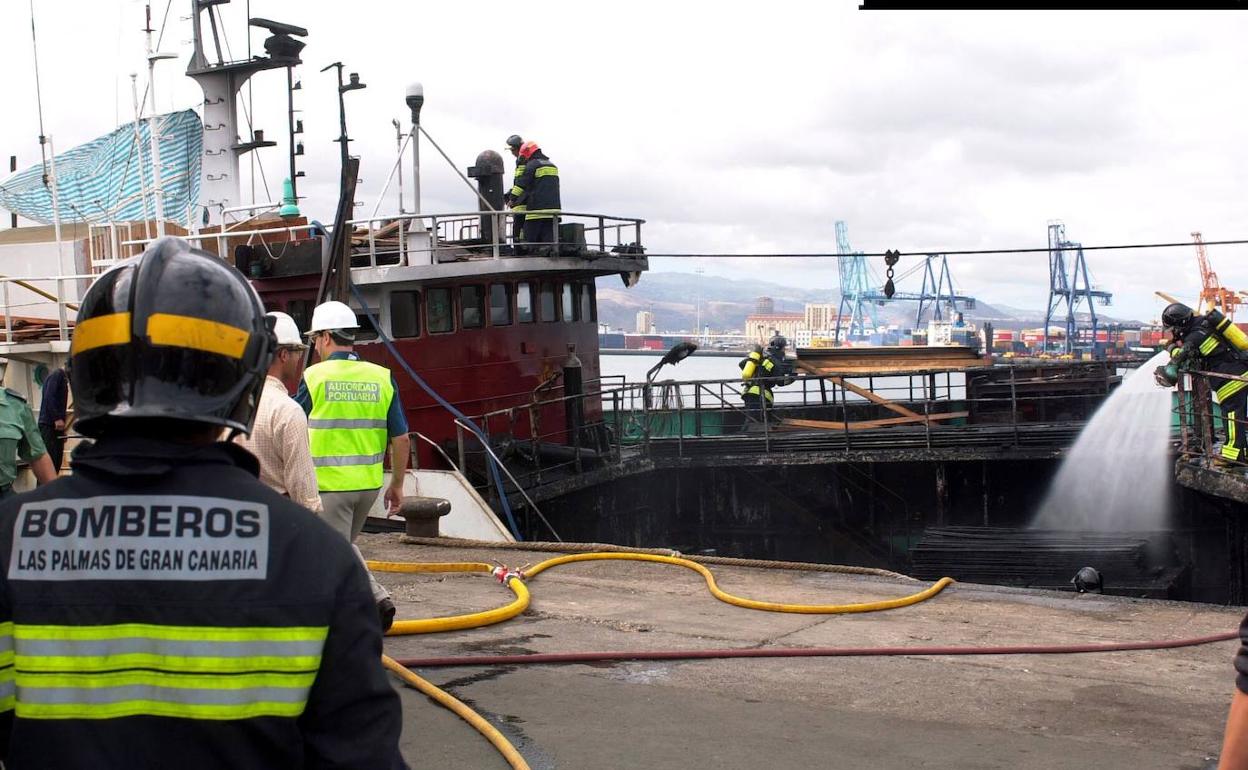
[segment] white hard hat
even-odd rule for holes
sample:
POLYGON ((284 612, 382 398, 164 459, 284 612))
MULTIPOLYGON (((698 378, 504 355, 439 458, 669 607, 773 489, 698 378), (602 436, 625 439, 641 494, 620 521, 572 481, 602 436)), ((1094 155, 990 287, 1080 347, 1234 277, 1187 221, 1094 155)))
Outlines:
POLYGON ((299 333, 296 322, 291 316, 282 312, 275 311, 265 314, 276 319, 274 328, 278 345, 293 347, 306 347, 299 333))
POLYGON ((314 308, 311 324, 307 335, 310 336, 323 331, 354 329, 360 328, 355 313, 347 305, 339 301, 327 301, 314 308))

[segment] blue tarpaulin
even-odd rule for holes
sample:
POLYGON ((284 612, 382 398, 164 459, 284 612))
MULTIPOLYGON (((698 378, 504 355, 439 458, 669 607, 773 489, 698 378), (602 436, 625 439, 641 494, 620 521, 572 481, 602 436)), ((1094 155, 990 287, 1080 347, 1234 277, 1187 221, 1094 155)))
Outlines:
MULTIPOLYGON (((154 217, 153 178, 150 148, 149 119, 139 121, 139 135, 136 141, 134 123, 128 123, 102 137, 55 155, 59 215, 62 222, 96 222, 141 220, 154 217), (145 208, 141 180, 146 180, 147 195, 145 208)), ((165 218, 174 221, 186 220, 188 207, 197 205, 199 190, 200 158, 202 150, 202 123, 194 109, 157 116, 165 218)), ((47 224, 53 221, 52 192, 44 180, 45 169, 41 164, 19 172, 0 182, 0 207, 26 218, 47 224)))

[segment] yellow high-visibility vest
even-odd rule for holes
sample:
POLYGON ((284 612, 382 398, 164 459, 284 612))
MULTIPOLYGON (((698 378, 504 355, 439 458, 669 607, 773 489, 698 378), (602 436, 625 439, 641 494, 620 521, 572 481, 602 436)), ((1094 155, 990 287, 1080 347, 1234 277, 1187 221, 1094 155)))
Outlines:
POLYGON ((320 491, 351 491, 381 488, 383 465, 388 442, 387 417, 394 390, 390 372, 386 368, 361 360, 331 359, 309 367, 303 376, 312 401, 309 423, 310 448, 320 491))

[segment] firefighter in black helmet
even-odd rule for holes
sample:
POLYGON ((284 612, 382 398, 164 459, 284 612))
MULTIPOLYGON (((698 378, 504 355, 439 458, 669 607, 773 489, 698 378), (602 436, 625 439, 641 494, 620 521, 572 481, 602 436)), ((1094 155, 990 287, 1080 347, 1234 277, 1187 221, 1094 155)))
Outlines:
POLYGON ((515 202, 514 187, 525 174, 525 161, 520 156, 520 150, 524 143, 519 135, 513 134, 506 139, 506 147, 516 160, 515 170, 513 176, 513 186, 504 195, 504 201, 511 209, 513 213, 511 231, 513 246, 519 250, 524 238, 524 214, 527 210, 527 205, 515 202))
MULTIPOLYGON (((776 331, 769 341, 766 351, 758 345, 738 364, 742 371, 742 379, 745 386, 742 398, 747 412, 753 413, 759 422, 763 422, 774 401, 773 388, 793 383, 794 379, 785 357, 786 339, 776 331)), ((750 427, 748 421, 744 427, 750 427)))
MULTIPOLYGON (((1181 303, 1172 303, 1162 312, 1162 324, 1173 335, 1167 346, 1171 353, 1171 362, 1154 370, 1155 379, 1161 387, 1171 387, 1177 383, 1181 372, 1189 369, 1241 377, 1248 373, 1248 337, 1215 306, 1202 316, 1197 316, 1191 308, 1181 303)), ((1226 439, 1219 450, 1221 460, 1248 462, 1248 425, 1245 421, 1245 414, 1248 409, 1248 381, 1214 377, 1210 382, 1215 402, 1220 405, 1226 430, 1226 439)))
POLYGON ((73 474, 0 506, 0 649, 10 650, 10 666, 0 668, 0 757, 8 769, 56 767, 175 767, 186 770, 232 767, 330 767, 399 768, 400 705, 380 665, 381 626, 361 567, 345 541, 315 516, 257 481, 258 461, 243 449, 218 440, 224 431, 248 433, 275 341, 257 294, 237 270, 178 239, 166 238, 98 278, 82 300, 70 352, 69 372, 80 431, 97 442, 72 458, 73 474))

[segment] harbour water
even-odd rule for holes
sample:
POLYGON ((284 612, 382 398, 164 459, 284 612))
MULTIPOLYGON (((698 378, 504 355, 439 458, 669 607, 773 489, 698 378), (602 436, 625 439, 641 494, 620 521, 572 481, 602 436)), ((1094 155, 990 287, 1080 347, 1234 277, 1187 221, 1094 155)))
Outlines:
MULTIPOLYGON (((656 382, 667 380, 686 382, 692 381, 739 380, 741 372, 738 364, 743 356, 707 356, 696 353, 677 364, 664 367, 656 376, 656 382)), ((618 384, 620 376, 628 383, 644 383, 648 371, 662 358, 662 351, 649 355, 605 353, 601 355, 601 372, 606 385, 618 384)), ((886 397, 899 400, 923 399, 924 377, 903 377, 854 378, 850 381, 862 387, 868 387, 886 397)), ((817 382, 806 382, 775 389, 776 403, 787 404, 816 403, 822 398, 817 382)), ((943 374, 938 377, 935 398, 940 399, 960 399, 965 397, 964 376, 959 373, 950 373, 947 379, 943 374)), ((852 401, 862 398, 851 393, 848 398, 852 401)))

